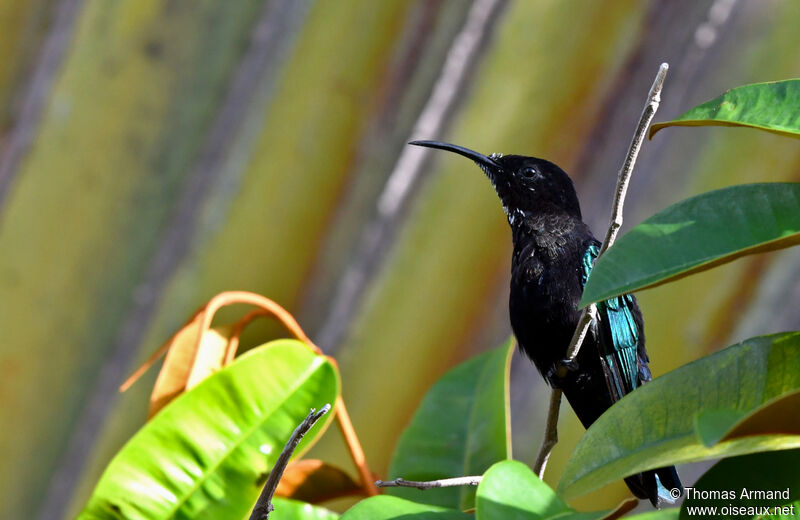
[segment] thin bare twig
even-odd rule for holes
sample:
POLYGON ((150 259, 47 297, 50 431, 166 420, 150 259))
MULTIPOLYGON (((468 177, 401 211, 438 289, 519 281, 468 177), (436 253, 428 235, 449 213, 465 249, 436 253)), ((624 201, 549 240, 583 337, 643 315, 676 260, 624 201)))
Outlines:
MULTIPOLYGON (((614 242, 623 222, 623 212, 624 202, 632 172, 648 128, 660 104, 660 96, 668 68, 668 63, 662 63, 652 85, 645 105, 624 162, 618 174, 617 187, 613 204, 610 224, 598 256, 603 254, 614 242)), ((557 441, 557 423, 562 391, 554 388, 551 398, 544 438, 533 470, 542 478, 551 452, 557 441)), ((596 315, 596 305, 592 304, 583 310, 567 351, 566 362, 572 362, 576 359, 589 328, 596 315)), ((562 378, 567 374, 567 364, 562 362, 556 374, 562 378)))
POLYGON ((629 183, 638 155, 650 124, 660 104, 660 95, 668 69, 668 63, 662 63, 648 95, 648 101, 644 108, 624 163, 618 175, 617 189, 612 210, 612 219, 607 233, 599 254, 603 254, 613 243, 623 223, 623 206, 629 183))
POLYGON ((268 520, 270 512, 275 509, 271 502, 276 489, 291 456, 302 438, 322 416, 326 414, 331 408, 330 404, 327 404, 318 411, 312 409, 308 415, 303 421, 294 431, 271 471, 250 516, 250 520, 268 520))
MULTIPOLYGON (((572 338, 566 354, 566 360, 570 362, 574 361, 577 356, 590 327, 591 323, 596 319, 596 305, 593 303, 583 310, 581 314, 575 331, 572 338)), ((559 367, 558 374, 559 377, 564 377, 567 372, 566 364, 562 363, 559 367)))
POLYGON ((483 477, 479 476, 468 476, 428 481, 411 481, 400 478, 390 481, 383 481, 379 480, 375 482, 377 487, 411 487, 423 490, 446 487, 467 486, 477 486, 481 481, 483 477))
POLYGON ((534 471, 541 479, 553 448, 554 448, 558 441, 558 437, 557 426, 559 415, 562 393, 561 389, 556 388, 552 390, 546 423, 545 431, 545 435, 534 465, 534 471))

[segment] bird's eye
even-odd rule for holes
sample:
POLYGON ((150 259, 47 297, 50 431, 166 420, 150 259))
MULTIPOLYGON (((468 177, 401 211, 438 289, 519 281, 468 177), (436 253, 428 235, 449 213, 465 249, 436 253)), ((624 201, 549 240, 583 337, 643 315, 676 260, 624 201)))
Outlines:
POLYGON ((536 174, 536 170, 531 167, 527 167, 522 170, 522 175, 526 178, 531 178, 536 174))

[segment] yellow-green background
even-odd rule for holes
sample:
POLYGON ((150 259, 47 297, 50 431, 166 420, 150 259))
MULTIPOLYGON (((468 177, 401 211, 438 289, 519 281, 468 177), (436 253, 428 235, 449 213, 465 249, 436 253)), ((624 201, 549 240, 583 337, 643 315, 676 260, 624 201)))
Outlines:
MULTIPOLYGON (((82 505, 108 459, 145 418, 148 380, 120 398, 108 391, 209 297, 226 289, 255 290, 294 311, 313 338, 320 330, 362 234, 375 215, 375 201, 427 98, 471 4, 469 0, 266 0, 23 0, 0 2, 0 154, 17 157, 0 181, 0 518, 69 518, 82 505)), ((505 2, 473 64, 443 134, 433 136, 485 151, 537 155, 559 163, 575 177, 587 219, 599 235, 604 230, 613 183, 645 95, 660 62, 671 62, 659 120, 664 120, 735 85, 800 75, 800 5, 792 0, 647 0, 519 0, 505 2)), ((492 189, 477 169, 459 158, 435 156, 375 261, 367 286, 341 341, 327 347, 340 359, 345 397, 373 468, 383 475, 396 437, 428 386, 453 363, 500 342, 509 332, 505 313, 511 237, 492 189)), ((797 281, 800 257, 792 251, 750 259, 640 294, 653 370, 657 375, 746 336, 799 327, 797 281)), ((744 129, 667 129, 646 145, 629 195, 628 225, 688 195, 738 182, 800 180, 800 149, 794 140, 744 129)), ((516 458, 530 462, 536 450, 548 393, 522 358, 514 360, 513 397, 516 458)), ((582 430, 567 410, 547 478, 553 484, 582 430)), ((348 464, 341 444, 331 430, 313 455, 348 464)), ((618 502, 627 491, 622 485, 574 504, 594 508, 618 502)), ((276 328, 260 324, 245 338, 250 346, 279 334, 276 328)))

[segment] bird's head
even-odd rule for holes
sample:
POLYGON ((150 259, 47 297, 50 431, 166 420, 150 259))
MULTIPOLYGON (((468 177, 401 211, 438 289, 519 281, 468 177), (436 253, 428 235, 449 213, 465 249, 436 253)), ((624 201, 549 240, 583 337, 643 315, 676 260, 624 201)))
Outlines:
POLYGON ((440 149, 456 153, 472 160, 481 168, 490 180, 502 202, 504 207, 511 220, 515 213, 532 214, 551 211, 562 211, 579 219, 581 215, 578 199, 572 180, 562 169, 553 163, 539 158, 516 155, 506 155, 494 154, 487 156, 453 144, 435 141, 414 141, 408 144, 440 149))

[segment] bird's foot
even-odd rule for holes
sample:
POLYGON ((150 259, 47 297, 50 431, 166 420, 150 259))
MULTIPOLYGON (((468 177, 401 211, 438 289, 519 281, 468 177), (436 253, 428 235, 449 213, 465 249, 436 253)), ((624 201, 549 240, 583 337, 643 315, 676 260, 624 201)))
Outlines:
POLYGON ((577 361, 569 359, 564 359, 560 361, 560 365, 562 365, 570 372, 574 372, 578 370, 579 366, 577 362, 577 361))
POLYGON ((562 359, 564 360, 557 361, 549 368, 545 375, 545 378, 552 388, 560 388, 560 380, 567 374, 560 375, 562 365, 566 370, 568 372, 573 372, 577 371, 579 367, 576 361, 568 359, 562 359))

